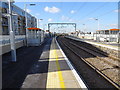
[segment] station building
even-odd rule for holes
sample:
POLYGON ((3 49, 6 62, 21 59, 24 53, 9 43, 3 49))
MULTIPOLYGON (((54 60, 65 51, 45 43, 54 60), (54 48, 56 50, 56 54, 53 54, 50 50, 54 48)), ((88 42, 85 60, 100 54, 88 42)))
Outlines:
POLYGON ((98 30, 96 31, 97 35, 96 34, 97 40, 102 41, 116 42, 118 42, 119 44, 120 40, 120 29, 111 29, 107 30, 98 30))
MULTIPOLYGON (((11 6, 13 17, 12 15, 13 20, 12 18, 13 30, 14 30, 16 35, 25 35, 26 29, 26 24, 25 11, 17 6, 13 4, 11 6)), ((9 17, 7 15, 9 12, 9 7, 7 2, 2 2, 1 6, 0 4, 0 9, 1 13, 0 11, 2 19, 2 24, 0 24, 0 35, 9 35, 9 30, 10 32, 9 27, 9 17)), ((30 14, 26 12, 27 14, 28 26, 27 24, 28 28, 34 27, 37 27, 37 19, 33 16, 30 14)))

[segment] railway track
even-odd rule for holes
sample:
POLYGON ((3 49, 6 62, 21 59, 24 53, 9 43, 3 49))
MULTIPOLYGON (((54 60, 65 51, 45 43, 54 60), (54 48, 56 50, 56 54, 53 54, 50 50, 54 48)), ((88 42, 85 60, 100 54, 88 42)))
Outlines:
POLYGON ((106 57, 108 57, 116 61, 120 62, 120 59, 118 57, 114 57, 108 54, 107 53, 100 50, 98 50, 98 47, 96 51, 96 47, 92 48, 90 47, 94 47, 92 45, 87 43, 86 45, 86 43, 81 41, 82 42, 78 41, 65 37, 66 39, 70 39, 69 40, 78 44, 81 46, 93 51, 102 55, 106 57))
MULTIPOLYGON (((88 65, 95 71, 100 74, 97 76, 99 77, 101 75, 103 77, 108 81, 115 87, 119 89, 120 89, 120 87, 118 83, 117 83, 110 77, 105 73, 104 72, 104 71, 109 69, 113 69, 113 68, 118 71, 120 67, 116 64, 120 61, 116 59, 114 60, 113 60, 109 57, 106 57, 106 55, 108 55, 101 51, 99 54, 99 51, 92 50, 92 48, 90 49, 82 46, 82 47, 74 41, 74 42, 71 40, 64 38, 59 37, 58 40, 59 38, 59 43, 61 43, 62 48, 63 46, 67 48, 71 52, 78 57, 79 57, 80 60, 79 60, 75 62, 78 62, 81 60, 88 65), (105 67, 100 67, 100 68, 96 66, 92 63, 90 62, 93 61, 91 60, 96 61, 92 59, 95 59, 96 58, 97 63, 101 64, 103 64, 101 65, 105 67), (79 54, 82 53, 84 54, 79 54), (101 62, 103 63, 98 63, 101 62), (89 59, 88 57, 89 55, 89 59), (107 59, 109 58, 109 60, 107 59)), ((75 64, 74 66, 78 66, 77 68, 79 68, 79 65, 76 63, 75 64)), ((74 61, 72 61, 73 62, 74 64, 74 61)))
POLYGON ((97 58, 98 59, 102 60, 106 63, 110 65, 113 65, 111 66, 117 69, 119 69, 120 67, 120 66, 116 64, 120 63, 120 61, 116 60, 115 60, 110 57, 105 58, 102 54, 101 56, 101 53, 95 51, 87 48, 87 49, 84 47, 82 47, 72 42, 68 42, 71 44, 79 48, 80 49, 84 50, 85 52, 91 54, 97 58))

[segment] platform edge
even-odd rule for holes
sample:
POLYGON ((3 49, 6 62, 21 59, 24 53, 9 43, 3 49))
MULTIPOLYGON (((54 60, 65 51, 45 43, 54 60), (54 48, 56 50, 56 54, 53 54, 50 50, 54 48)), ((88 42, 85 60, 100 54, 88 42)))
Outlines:
POLYGON ((64 58, 66 61, 68 65, 72 71, 72 72, 77 80, 81 88, 85 90, 85 89, 88 90, 88 88, 85 84, 81 78, 78 74, 74 67, 73 67, 71 63, 64 53, 62 49, 56 39, 56 36, 55 39, 56 43, 59 48, 61 52, 64 57, 64 58))

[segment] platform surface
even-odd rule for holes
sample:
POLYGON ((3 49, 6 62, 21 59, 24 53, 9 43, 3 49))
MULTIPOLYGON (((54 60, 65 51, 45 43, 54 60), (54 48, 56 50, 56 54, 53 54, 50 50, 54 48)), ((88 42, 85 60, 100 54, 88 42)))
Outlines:
POLYGON ((67 63, 64 59, 65 58, 62 54, 59 48, 56 43, 55 39, 53 39, 51 46, 49 58, 49 62, 48 73, 47 84, 47 88, 80 88, 80 86, 78 82, 70 68, 67 63))
POLYGON ((120 50, 120 44, 119 43, 105 42, 98 42, 94 40, 87 39, 83 39, 76 37, 66 36, 69 38, 74 39, 79 41, 83 41, 91 44, 103 47, 115 50, 120 50))
POLYGON ((84 89, 82 88, 87 87, 84 84, 84 83, 77 73, 75 71, 73 67, 71 70, 71 68, 66 60, 66 56, 65 55, 61 49, 55 38, 51 39, 51 42, 45 45, 44 50, 40 58, 39 62, 36 63, 31 69, 24 82, 21 88, 49 88, 47 89, 52 88, 64 88, 62 89, 71 88, 75 88, 79 90, 84 89), (45 71, 42 71, 43 70, 45 71))

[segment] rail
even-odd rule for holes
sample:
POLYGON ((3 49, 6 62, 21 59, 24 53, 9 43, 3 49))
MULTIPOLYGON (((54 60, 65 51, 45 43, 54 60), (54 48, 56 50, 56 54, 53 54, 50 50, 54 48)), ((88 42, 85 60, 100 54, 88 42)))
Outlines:
MULTIPOLYGON (((81 59, 88 65, 102 76, 107 80, 113 85, 117 88, 120 89, 120 86, 115 82, 107 76, 100 70, 93 65, 88 61, 85 59, 80 55, 73 50, 70 46, 65 43, 66 42, 61 41, 64 45, 66 47, 77 56, 81 59)), ((78 48, 79 46, 78 46, 74 44, 74 46, 78 48)), ((74 43, 68 42, 72 44, 74 43)), ((83 50, 87 52, 85 49, 83 50)), ((79 49, 80 49, 81 48, 79 48, 79 49)), ((93 54, 92 53, 92 55, 93 55, 93 54)))

